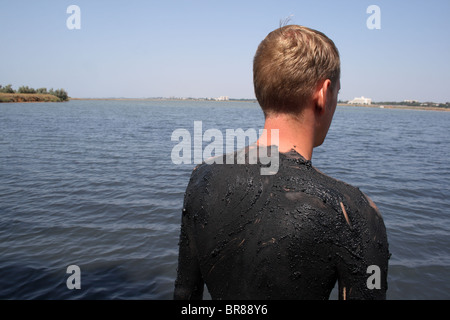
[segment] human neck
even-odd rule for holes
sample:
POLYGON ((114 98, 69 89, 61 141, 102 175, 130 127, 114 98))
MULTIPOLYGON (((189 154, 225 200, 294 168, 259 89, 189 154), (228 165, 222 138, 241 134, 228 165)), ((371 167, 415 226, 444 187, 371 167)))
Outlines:
POLYGON ((308 120, 309 114, 303 112, 302 116, 297 118, 290 115, 283 114, 270 116, 266 118, 264 129, 266 129, 268 134, 261 136, 258 141, 258 145, 272 145, 277 143, 270 139, 272 129, 279 129, 279 137, 278 148, 279 152, 284 153, 288 152, 293 149, 301 155, 307 160, 311 160, 314 146, 314 127, 307 124, 312 122, 308 120))

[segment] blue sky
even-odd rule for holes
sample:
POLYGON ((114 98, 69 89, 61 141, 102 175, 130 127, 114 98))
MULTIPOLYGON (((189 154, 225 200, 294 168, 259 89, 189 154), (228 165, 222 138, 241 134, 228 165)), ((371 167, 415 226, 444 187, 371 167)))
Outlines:
POLYGON ((324 32, 336 43, 341 55, 342 71, 340 100, 348 100, 358 96, 365 96, 377 101, 401 101, 407 99, 441 102, 450 101, 450 35, 450 0, 415 1, 411 0, 370 1, 358 0, 287 1, 185 0, 148 1, 134 0, 96 0, 0 1, 0 28, 2 35, 0 54, 0 85, 12 84, 15 89, 24 84, 32 87, 65 88, 71 97, 125 97, 132 98, 155 97, 216 97, 224 95, 233 98, 254 98, 252 79, 252 60, 258 44, 271 31, 279 26, 280 21, 290 16, 290 23, 304 25, 324 32), (66 25, 68 5, 79 5, 81 12, 81 30, 69 30, 66 25), (368 5, 379 5, 381 12, 381 29, 369 30, 365 24, 370 15, 366 11, 368 5))

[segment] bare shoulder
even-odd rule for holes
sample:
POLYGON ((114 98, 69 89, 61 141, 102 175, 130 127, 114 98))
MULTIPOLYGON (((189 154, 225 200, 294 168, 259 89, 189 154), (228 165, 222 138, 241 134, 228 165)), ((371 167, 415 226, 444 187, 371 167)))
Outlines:
POLYGON ((363 193, 371 208, 373 208, 377 215, 381 218, 382 218, 382 216, 380 212, 380 211, 375 203, 369 196, 363 193))
POLYGON ((333 183, 343 192, 344 196, 349 203, 353 203, 356 205, 355 199, 360 199, 361 197, 365 200, 368 205, 368 208, 373 209, 367 211, 374 213, 377 217, 383 219, 379 209, 375 203, 368 195, 363 192, 358 188, 352 185, 338 179, 332 177, 324 173, 315 167, 314 166, 315 171, 319 173, 319 174, 327 179, 327 181, 331 181, 333 183))

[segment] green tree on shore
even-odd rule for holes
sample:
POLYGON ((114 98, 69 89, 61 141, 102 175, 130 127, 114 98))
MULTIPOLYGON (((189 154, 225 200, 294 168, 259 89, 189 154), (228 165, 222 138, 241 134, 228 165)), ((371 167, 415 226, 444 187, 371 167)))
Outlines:
POLYGON ((67 101, 69 97, 68 96, 67 92, 63 89, 58 89, 54 91, 53 90, 53 95, 54 95, 61 99, 61 101, 67 101))
POLYGON ((36 90, 32 88, 30 88, 27 86, 22 86, 18 88, 17 93, 28 94, 35 94, 36 92, 36 90))
POLYGON ((48 88, 38 88, 37 90, 36 88, 36 93, 41 94, 48 94, 47 89, 48 88))
POLYGON ((39 88, 37 89, 31 88, 27 86, 23 86, 19 87, 17 91, 13 89, 11 84, 9 84, 5 86, 0 85, 0 93, 9 93, 30 94, 48 94, 53 95, 57 97, 62 101, 68 101, 69 99, 68 93, 63 89, 59 89, 53 90, 53 87, 49 90, 46 89, 48 88, 39 88))
POLYGON ((12 85, 10 84, 6 85, 5 87, 2 87, 0 84, 0 92, 3 93, 15 93, 14 89, 12 89, 12 85))

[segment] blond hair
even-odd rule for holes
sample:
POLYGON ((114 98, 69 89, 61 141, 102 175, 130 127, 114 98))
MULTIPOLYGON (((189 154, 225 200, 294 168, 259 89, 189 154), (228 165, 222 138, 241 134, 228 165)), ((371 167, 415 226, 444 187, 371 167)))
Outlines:
POLYGON ((256 97, 266 116, 279 113, 299 114, 302 108, 311 98, 317 86, 326 79, 330 79, 334 88, 340 77, 340 62, 339 53, 333 41, 321 32, 306 27, 295 25, 288 25, 272 31, 259 45, 254 58, 253 69, 254 88, 256 97))

